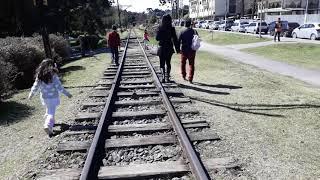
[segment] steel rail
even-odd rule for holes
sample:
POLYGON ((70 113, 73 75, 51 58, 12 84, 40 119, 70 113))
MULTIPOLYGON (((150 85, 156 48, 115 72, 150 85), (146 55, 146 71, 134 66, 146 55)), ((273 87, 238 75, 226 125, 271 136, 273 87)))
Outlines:
POLYGON ((111 89, 110 89, 108 98, 103 111, 92 142, 88 152, 86 160, 83 168, 81 173, 80 180, 88 180, 97 179, 97 175, 100 168, 101 163, 99 157, 105 150, 104 146, 105 142, 105 138, 107 133, 107 129, 108 123, 112 122, 111 121, 112 113, 112 107, 111 107, 114 102, 116 95, 117 89, 119 86, 121 74, 122 73, 126 55, 130 37, 131 33, 131 29, 130 29, 125 46, 119 67, 118 67, 116 75, 112 83, 111 89))
POLYGON ((180 143, 183 148, 189 162, 189 164, 191 171, 197 180, 207 180, 211 179, 203 164, 197 155, 195 150, 192 145, 189 137, 182 125, 179 117, 178 117, 176 112, 173 106, 166 93, 164 88, 161 83, 158 77, 156 72, 153 67, 140 42, 137 37, 137 39, 145 57, 150 68, 156 84, 159 89, 160 89, 163 102, 168 112, 169 117, 172 123, 174 129, 177 134, 180 143))

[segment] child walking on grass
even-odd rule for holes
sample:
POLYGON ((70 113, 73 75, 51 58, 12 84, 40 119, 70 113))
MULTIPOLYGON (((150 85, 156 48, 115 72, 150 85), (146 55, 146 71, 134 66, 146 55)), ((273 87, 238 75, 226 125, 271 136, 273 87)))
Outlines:
POLYGON ((72 96, 69 92, 65 90, 60 81, 58 75, 57 76, 58 71, 54 64, 54 61, 50 59, 44 59, 40 64, 36 71, 35 79, 36 77, 36 79, 33 85, 29 94, 28 99, 31 99, 39 90, 40 92, 40 96, 41 102, 46 108, 46 114, 44 115, 45 119, 44 128, 45 132, 51 137, 53 134, 53 128, 55 121, 55 117, 54 119, 56 109, 57 107, 60 103, 59 92, 62 93, 68 97, 71 98, 72 96))
POLYGON ((148 49, 148 43, 150 42, 149 37, 149 33, 148 35, 147 29, 145 29, 144 34, 144 47, 147 51, 148 49))

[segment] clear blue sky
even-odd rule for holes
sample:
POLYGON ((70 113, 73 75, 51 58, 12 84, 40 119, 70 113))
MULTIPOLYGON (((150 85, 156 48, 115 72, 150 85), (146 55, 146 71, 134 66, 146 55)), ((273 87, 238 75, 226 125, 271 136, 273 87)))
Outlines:
MULTIPOLYGON (((128 8, 127 9, 128 11, 141 12, 146 11, 147 8, 151 8, 156 9, 154 8, 163 9, 168 9, 171 7, 169 6, 160 6, 159 0, 119 0, 119 4, 122 6, 123 5, 122 9, 128 8), (127 8, 129 4, 132 7, 127 8)), ((184 0, 184 4, 188 4, 188 0, 184 0)), ((115 1, 116 3, 116 0, 115 1)))

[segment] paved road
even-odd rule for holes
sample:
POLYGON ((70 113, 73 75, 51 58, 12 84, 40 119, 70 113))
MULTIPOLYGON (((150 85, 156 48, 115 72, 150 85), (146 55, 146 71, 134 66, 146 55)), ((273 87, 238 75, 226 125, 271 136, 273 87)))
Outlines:
POLYGON ((237 61, 247 64, 253 65, 257 67, 271 72, 276 73, 283 75, 292 77, 296 79, 301 80, 315 86, 320 87, 320 71, 312 70, 307 69, 277 61, 259 56, 250 54, 228 47, 214 45, 204 42, 203 41, 200 50, 210 52, 221 55, 225 57, 230 60, 237 61))
POLYGON ((271 45, 276 44, 288 44, 297 43, 299 42, 289 41, 284 41, 286 40, 279 42, 270 41, 262 42, 253 43, 243 44, 227 45, 223 47, 225 47, 232 48, 238 50, 239 50, 247 48, 253 48, 258 47, 271 45))
MULTIPOLYGON (((288 37, 281 37, 282 42, 283 41, 284 41, 288 42, 286 41, 294 42, 305 43, 320 44, 320 40, 316 40, 302 39, 298 39, 298 38, 296 39, 288 37)), ((204 29, 200 29, 203 30, 217 32, 233 34, 237 34, 251 36, 259 37, 259 34, 245 33, 238 32, 224 31, 214 30, 204 29)), ((273 41, 273 36, 271 36, 268 34, 262 34, 263 39, 264 38, 267 38, 271 40, 272 39, 273 41)), ((198 29, 200 28, 196 28, 194 29, 198 29)))

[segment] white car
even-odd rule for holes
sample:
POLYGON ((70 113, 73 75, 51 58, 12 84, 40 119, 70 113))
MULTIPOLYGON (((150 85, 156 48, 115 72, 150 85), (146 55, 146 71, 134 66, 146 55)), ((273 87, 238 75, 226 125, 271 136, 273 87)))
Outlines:
POLYGON ((204 21, 198 21, 195 25, 196 28, 202 28, 202 23, 203 25, 204 21))
POLYGON ((246 22, 236 22, 232 25, 234 26, 231 26, 231 31, 236 32, 245 32, 245 27, 250 23, 246 22))
POLYGON ((209 29, 210 22, 211 23, 215 21, 210 20, 206 20, 201 24, 201 28, 209 29))
POLYGON ((211 23, 210 22, 209 29, 216 30, 220 29, 219 28, 219 25, 223 23, 219 21, 215 21, 211 23))
MULTIPOLYGON (((260 29, 259 28, 260 22, 254 22, 250 23, 246 28, 245 26, 245 32, 248 33, 255 33, 253 34, 259 33, 260 29)), ((266 35, 268 32, 268 26, 266 22, 262 22, 261 25, 261 32, 265 33, 266 35)))
POLYGON ((304 24, 299 27, 294 29, 292 33, 292 37, 295 38, 307 38, 313 40, 320 39, 320 23, 306 23, 308 24, 304 24))

